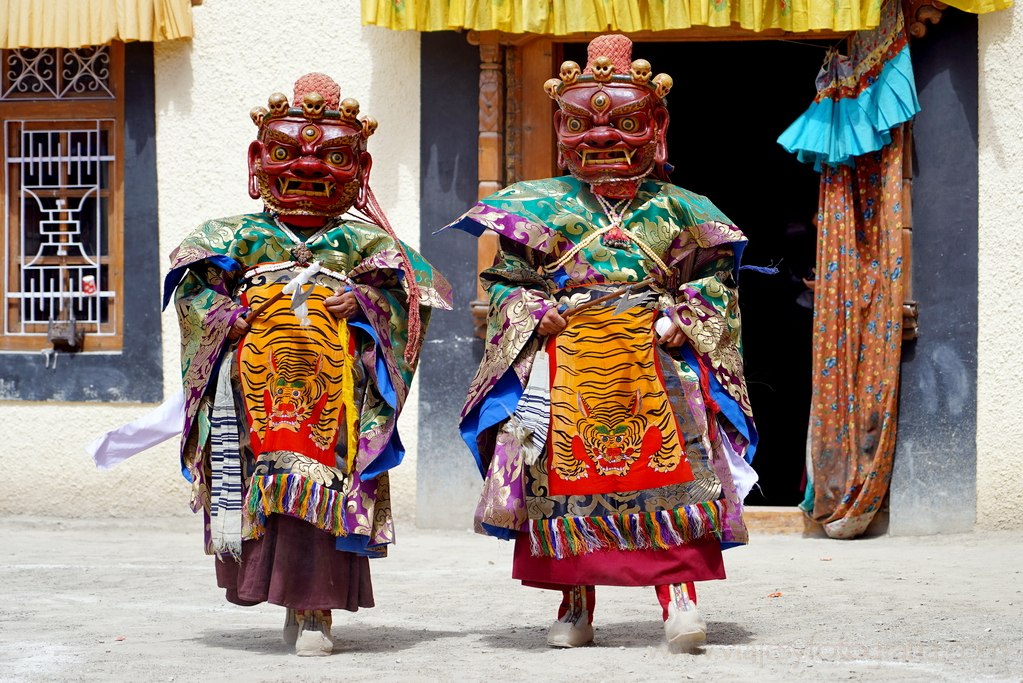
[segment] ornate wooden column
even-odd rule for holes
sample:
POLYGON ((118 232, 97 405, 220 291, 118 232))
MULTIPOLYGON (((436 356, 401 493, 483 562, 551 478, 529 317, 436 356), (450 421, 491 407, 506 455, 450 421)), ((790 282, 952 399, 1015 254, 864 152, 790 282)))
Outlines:
MULTIPOLYGON (((511 36, 493 32, 469 32, 468 41, 480 48, 478 176, 478 198, 483 198, 516 181, 549 177, 555 173, 554 159, 553 104, 542 88, 542 83, 554 73, 554 43, 550 38, 533 36, 511 36)), ((479 272, 491 267, 499 249, 499 239, 488 230, 478 239, 477 266, 479 272)), ((488 306, 486 294, 478 284, 476 298, 470 305, 474 320, 476 337, 484 338, 488 306)))
MULTIPOLYGON (((504 68, 503 51, 498 34, 470 32, 468 38, 470 43, 478 45, 480 50, 478 166, 478 198, 483 198, 504 187, 504 68)), ((498 250, 498 237, 489 230, 479 237, 477 256, 477 272, 481 272, 492 265, 498 250)), ((476 337, 484 337, 488 308, 486 294, 478 283, 476 298, 470 305, 474 320, 476 337)))

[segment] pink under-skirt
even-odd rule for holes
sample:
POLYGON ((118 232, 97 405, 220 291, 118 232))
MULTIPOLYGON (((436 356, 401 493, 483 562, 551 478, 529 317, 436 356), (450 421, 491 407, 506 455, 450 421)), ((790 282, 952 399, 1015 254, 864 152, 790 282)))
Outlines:
POLYGON ((528 535, 520 532, 515 541, 512 576, 527 586, 560 590, 567 586, 590 585, 635 586, 651 586, 721 579, 726 578, 720 544, 715 538, 663 550, 606 550, 558 559, 531 555, 528 535))
POLYGON ((361 607, 374 607, 374 602, 368 557, 336 550, 334 536, 304 521, 285 515, 273 515, 268 517, 263 538, 243 541, 241 562, 216 560, 217 585, 226 589, 227 600, 235 604, 248 606, 266 602, 296 609, 337 609, 356 611, 361 607))

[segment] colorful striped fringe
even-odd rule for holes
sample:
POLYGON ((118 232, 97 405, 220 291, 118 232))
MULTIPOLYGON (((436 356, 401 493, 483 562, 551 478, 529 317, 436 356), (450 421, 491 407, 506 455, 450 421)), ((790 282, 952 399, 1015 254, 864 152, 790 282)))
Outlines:
POLYGON ((582 516, 568 516, 551 519, 530 519, 528 524, 532 556, 562 559, 569 556, 577 556, 600 550, 668 549, 710 536, 720 539, 725 508, 723 499, 686 506, 672 510, 596 517, 582 516))
POLYGON ((246 497, 245 509, 250 521, 249 538, 258 538, 263 535, 267 517, 272 514, 281 513, 300 518, 336 536, 345 536, 349 533, 344 519, 345 495, 299 475, 292 474, 254 475, 246 497))

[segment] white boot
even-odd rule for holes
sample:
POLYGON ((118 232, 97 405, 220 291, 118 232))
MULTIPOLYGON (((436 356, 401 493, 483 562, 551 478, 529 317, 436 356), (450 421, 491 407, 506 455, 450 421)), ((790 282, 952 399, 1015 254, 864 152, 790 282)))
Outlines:
POLYGON ((594 634, 593 628, 589 621, 589 610, 583 610, 575 621, 568 620, 572 615, 568 614, 562 619, 554 622, 548 631, 547 640, 548 645, 552 647, 569 648, 583 646, 592 643, 594 634))
POLYGON ((295 651, 298 656, 328 656, 333 652, 334 642, 331 632, 332 618, 329 610, 304 611, 298 614, 299 629, 295 647, 295 651))
POLYGON ((696 605, 689 599, 684 586, 672 586, 673 598, 668 605, 668 618, 664 623, 665 635, 670 648, 680 650, 690 650, 698 647, 706 642, 706 624, 696 605))
POLYGON ((584 586, 575 586, 567 593, 568 607, 564 615, 554 622, 548 631, 547 640, 548 645, 552 647, 568 648, 584 646, 592 642, 594 633, 590 620, 590 607, 587 603, 587 592, 584 586))

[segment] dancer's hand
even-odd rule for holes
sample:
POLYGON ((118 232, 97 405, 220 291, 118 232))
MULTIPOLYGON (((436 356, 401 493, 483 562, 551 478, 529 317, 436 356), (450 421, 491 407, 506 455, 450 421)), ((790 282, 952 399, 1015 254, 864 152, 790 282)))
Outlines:
POLYGON ((324 305, 327 311, 331 313, 335 318, 347 320, 356 314, 359 310, 359 305, 354 293, 351 291, 342 292, 338 291, 333 296, 329 297, 324 300, 324 305))
POLYGON ((681 346, 685 340, 685 333, 672 321, 669 328, 664 333, 659 336, 658 343, 668 348, 676 348, 681 346))
POLYGON ((559 334, 567 327, 567 320, 559 313, 557 309, 552 307, 546 311, 538 326, 538 330, 541 335, 547 336, 559 334))
POLYGON ((227 338, 230 341, 236 341, 246 334, 250 328, 250 324, 245 319, 243 314, 236 319, 228 333, 227 338))

